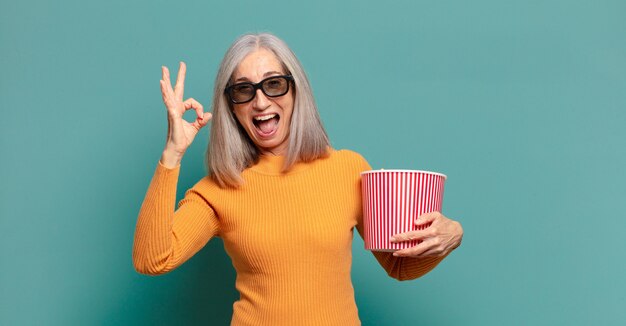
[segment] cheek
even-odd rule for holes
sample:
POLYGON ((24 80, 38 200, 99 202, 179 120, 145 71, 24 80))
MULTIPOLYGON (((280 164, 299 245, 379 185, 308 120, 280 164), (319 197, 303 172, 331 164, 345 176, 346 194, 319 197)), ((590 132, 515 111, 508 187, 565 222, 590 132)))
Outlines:
POLYGON ((295 94, 291 88, 289 92, 289 93, 281 99, 281 106, 285 115, 286 115, 290 118, 293 112, 293 109, 295 101, 295 94))
POLYGON ((248 118, 247 117, 243 111, 239 109, 235 109, 234 112, 235 117, 241 125, 245 126, 247 123, 248 118))
POLYGON ((284 114, 290 119, 291 115, 292 117, 294 103, 293 100, 289 99, 287 99, 282 103, 281 107, 282 106, 284 114))

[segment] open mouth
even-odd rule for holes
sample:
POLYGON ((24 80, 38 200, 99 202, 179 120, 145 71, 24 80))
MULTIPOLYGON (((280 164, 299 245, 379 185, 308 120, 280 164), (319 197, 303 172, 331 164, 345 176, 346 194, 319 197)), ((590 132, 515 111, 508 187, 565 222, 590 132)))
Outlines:
POLYGON ((252 121, 257 130, 261 136, 268 136, 273 134, 277 130, 278 126, 278 121, 280 120, 280 116, 276 113, 272 113, 266 115, 254 117, 252 121))

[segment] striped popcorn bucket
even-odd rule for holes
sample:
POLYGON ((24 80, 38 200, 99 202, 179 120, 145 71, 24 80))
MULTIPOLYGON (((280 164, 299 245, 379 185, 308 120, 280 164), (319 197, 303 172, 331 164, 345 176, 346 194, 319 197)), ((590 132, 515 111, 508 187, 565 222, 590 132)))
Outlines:
POLYGON ((416 240, 397 243, 389 243, 389 238, 395 234, 407 232, 428 227, 430 225, 416 226, 414 221, 422 214, 434 211, 441 211, 443 198, 444 186, 446 175, 434 172, 414 170, 373 170, 361 172, 361 180, 363 211, 365 249, 375 251, 384 251, 391 252, 401 249, 413 247, 422 241, 416 240))

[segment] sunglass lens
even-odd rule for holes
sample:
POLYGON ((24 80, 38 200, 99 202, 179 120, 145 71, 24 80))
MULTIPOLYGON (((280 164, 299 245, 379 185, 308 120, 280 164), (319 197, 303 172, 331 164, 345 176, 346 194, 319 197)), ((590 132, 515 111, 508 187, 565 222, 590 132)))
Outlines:
POLYGON ((285 94, 288 90, 288 82, 286 78, 280 77, 275 77, 277 78, 272 78, 265 81, 262 86, 265 93, 269 96, 280 96, 285 94))
POLYGON ((254 91, 254 87, 251 85, 245 84, 241 84, 239 85, 234 85, 231 89, 231 96, 232 100, 239 103, 240 102, 245 102, 249 100, 254 96, 255 92, 254 91))

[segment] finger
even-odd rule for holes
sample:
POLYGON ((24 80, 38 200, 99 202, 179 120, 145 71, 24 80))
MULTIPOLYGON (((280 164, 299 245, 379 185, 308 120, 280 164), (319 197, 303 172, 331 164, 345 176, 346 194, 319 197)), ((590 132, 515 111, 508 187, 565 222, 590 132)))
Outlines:
POLYGON ((195 109, 198 118, 202 120, 203 114, 203 107, 199 102, 192 98, 189 98, 183 102, 185 109, 185 110, 194 109, 195 109))
POLYGON ((397 234, 391 237, 390 240, 391 243, 410 241, 424 239, 434 236, 434 230, 430 229, 426 228, 428 229, 421 230, 417 230, 411 231, 404 233, 397 234))
POLYGON ((207 124, 211 119, 212 117, 212 113, 208 112, 205 112, 203 115, 202 119, 199 120, 201 125, 203 126, 207 124))
POLYGON ((395 256, 402 257, 412 257, 419 256, 425 252, 429 251, 438 246, 438 242, 436 238, 430 238, 413 247, 396 251, 392 254, 395 256))
POLYGON ((181 61, 177 77, 176 86, 175 84, 174 92, 176 95, 178 99, 182 100, 184 91, 184 86, 186 71, 186 67, 185 63, 181 61))
POLYGON ((173 94, 173 90, 172 90, 169 72, 169 70, 166 66, 162 66, 162 77, 165 83, 166 89, 168 93, 168 95, 171 94, 173 94))
POLYGON ((163 101, 166 102, 167 100, 166 89, 165 82, 162 80, 160 80, 160 85, 163 101))
POLYGON ((426 213, 419 216, 418 217, 415 221, 415 225, 417 226, 419 230, 421 230, 429 226, 436 219, 441 215, 438 211, 433 211, 435 212, 426 213))
POLYGON ((160 80, 161 89, 162 97, 163 101, 165 105, 168 110, 172 107, 171 100, 173 98, 171 98, 169 90, 167 88, 166 82, 162 80, 160 80))
POLYGON ((197 120, 192 123, 192 127, 193 126, 198 130, 205 126, 209 121, 212 117, 212 114, 209 112, 204 113, 204 114, 202 119, 198 118, 197 120))

